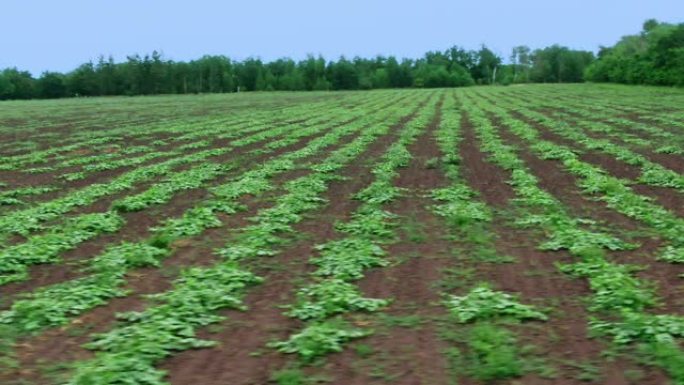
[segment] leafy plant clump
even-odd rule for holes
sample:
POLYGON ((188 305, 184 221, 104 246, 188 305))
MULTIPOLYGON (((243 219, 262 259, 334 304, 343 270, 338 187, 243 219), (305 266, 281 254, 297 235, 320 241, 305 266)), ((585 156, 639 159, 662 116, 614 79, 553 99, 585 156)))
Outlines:
POLYGON ((390 300, 364 298, 356 286, 339 279, 327 279, 322 281, 300 289, 297 294, 298 299, 296 304, 285 314, 302 320, 324 319, 342 313, 354 311, 366 311, 371 312, 376 311, 389 304, 390 300))
POLYGON ((372 330, 355 328, 340 320, 329 320, 319 323, 314 323, 307 326, 300 332, 291 336, 288 340, 284 341, 270 342, 268 346, 276 349, 281 352, 292 354, 296 353, 306 362, 311 362, 318 358, 334 352, 339 352, 343 350, 343 344, 353 339, 364 337, 372 333, 372 330))
POLYGON ((505 293, 495 291, 486 286, 482 285, 472 289, 466 296, 460 296, 450 295, 445 301, 445 305, 460 323, 468 323, 476 321, 503 319, 521 320, 539 320, 544 321, 548 319, 546 315, 536 310, 531 306, 522 304, 518 302, 515 296, 505 293))

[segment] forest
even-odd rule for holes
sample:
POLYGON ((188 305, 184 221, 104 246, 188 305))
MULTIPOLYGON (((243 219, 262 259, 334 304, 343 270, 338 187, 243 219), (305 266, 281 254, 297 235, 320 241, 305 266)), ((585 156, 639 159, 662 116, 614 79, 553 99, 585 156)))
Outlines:
POLYGON ((456 46, 440 51, 430 51, 417 59, 378 56, 373 58, 356 57, 349 59, 343 56, 334 61, 311 55, 300 61, 283 58, 268 62, 255 57, 238 61, 222 55, 206 56, 186 62, 167 59, 159 52, 143 55, 132 55, 122 62, 117 62, 111 57, 100 56, 96 62, 88 62, 67 73, 46 71, 36 78, 30 72, 11 67, 0 71, 0 100, 83 96, 220 93, 243 91, 356 90, 392 88, 426 88, 497 84, 506 85, 516 83, 568 83, 585 81, 684 86, 684 23, 677 24, 663 23, 652 19, 645 22, 639 34, 625 36, 612 47, 600 47, 597 56, 592 52, 555 45, 534 50, 524 45, 514 47, 509 57, 504 59, 485 45, 476 50, 469 50, 456 46))

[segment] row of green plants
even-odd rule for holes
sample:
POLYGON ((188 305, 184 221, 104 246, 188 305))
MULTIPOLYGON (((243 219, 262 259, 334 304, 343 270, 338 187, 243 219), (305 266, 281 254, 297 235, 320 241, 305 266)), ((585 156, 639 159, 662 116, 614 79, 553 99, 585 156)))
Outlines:
MULTIPOLYGON (((531 143, 532 150, 548 159, 560 159, 570 172, 582 178, 599 178, 599 182, 611 179, 594 167, 577 160, 576 155, 562 146, 539 140, 524 123, 508 118, 496 108, 479 100, 475 104, 464 98, 464 106, 474 124, 483 148, 493 162, 511 172, 511 184, 516 192, 516 202, 522 209, 517 221, 518 225, 542 230, 548 239, 538 247, 543 250, 567 250, 578 262, 557 265, 566 274, 587 279, 592 293, 588 300, 588 309, 593 315, 589 321, 589 329, 594 335, 608 337, 615 345, 624 349, 630 348, 646 355, 648 364, 663 368, 677 385, 684 383, 681 368, 684 361, 684 354, 678 346, 679 340, 683 335, 684 318, 677 315, 664 315, 655 313, 660 302, 653 283, 637 277, 638 266, 613 262, 607 252, 611 251, 631 249, 635 247, 610 235, 590 228, 591 221, 570 216, 556 199, 536 186, 536 178, 528 172, 523 162, 517 157, 515 148, 503 143, 499 137, 496 128, 483 110, 489 110, 497 115, 510 130, 531 143)), ((627 196, 623 196, 625 206, 629 207, 631 190, 616 180, 611 184, 627 196)), ((594 185, 595 179, 580 181, 584 188, 594 185)))
MULTIPOLYGON (((137 157, 126 157, 116 160, 107 160, 83 165, 82 170, 63 174, 58 177, 67 181, 81 180, 95 173, 107 170, 114 170, 119 168, 136 166, 162 157, 179 157, 187 155, 188 150, 211 146, 212 142, 205 140, 197 140, 168 151, 152 151, 137 157)), ((253 138, 245 134, 257 132, 268 131, 277 136, 281 131, 274 130, 274 126, 283 127, 293 119, 289 119, 282 123, 274 125, 273 118, 269 120, 256 120, 243 125, 236 129, 234 124, 223 126, 217 126, 213 124, 195 128, 192 132, 176 137, 171 138, 172 142, 188 141, 203 137, 211 137, 227 131, 227 136, 240 138, 240 142, 250 143, 253 138)), ((321 115, 314 110, 304 117, 309 119, 299 119, 303 122, 309 122, 313 125, 335 115, 329 113, 321 115)), ((45 167, 32 170, 43 172, 53 171, 56 167, 45 167)), ((151 142, 152 145, 168 145, 166 141, 156 140, 151 142)), ((66 164, 71 164, 83 157, 67 157, 70 162, 66 164)), ((132 152, 122 149, 121 154, 131 154, 132 152)), ((16 199, 8 202, 21 203, 16 199)), ((138 148, 147 146, 135 146, 130 149, 138 148)), ((47 186, 55 189, 55 186, 47 186)), ((297 115, 286 115, 293 117, 297 115)), ((25 171, 31 173, 30 169, 25 171)))
POLYGON ((668 241, 668 243, 657 258, 672 263, 684 263, 684 219, 655 203, 650 199, 634 192, 629 186, 629 182, 612 176, 599 167, 582 161, 576 153, 567 147, 548 141, 542 140, 539 133, 536 129, 522 121, 514 118, 505 110, 491 106, 485 106, 495 115, 514 133, 531 144, 531 149, 545 159, 559 160, 569 172, 577 176, 583 193, 593 196, 605 202, 610 208, 647 225, 656 231, 659 236, 668 241))
MULTIPOLYGON (((101 155, 91 156, 87 156, 81 155, 78 151, 67 155, 59 155, 47 160, 43 164, 32 167, 24 166, 20 171, 26 174, 34 174, 53 173, 61 168, 68 167, 80 167, 87 164, 86 160, 90 159, 92 161, 101 164, 106 164, 110 162, 116 164, 122 161, 121 159, 111 159, 121 155, 116 153, 119 149, 120 145, 116 144, 106 144, 108 145, 96 146, 87 150, 89 152, 101 153, 101 155), (74 166, 63 166, 63 163, 82 163, 74 166), (67 159, 63 161, 59 159, 67 159)), ((67 173, 63 175, 59 175, 59 178, 69 181, 83 179, 76 177, 77 173, 67 173), (73 178, 70 174, 74 174, 73 178)), ((144 149, 140 152, 147 152, 144 149)), ((82 173, 85 178, 85 172, 82 173)), ((135 154, 135 151, 130 154, 135 154)))
POLYGON ((630 165, 640 167, 641 173, 636 182, 654 186, 672 188, 680 192, 684 192, 684 176, 648 159, 647 157, 635 152, 608 139, 599 138, 590 136, 583 132, 582 127, 595 132, 604 133, 613 129, 609 126, 598 122, 580 120, 569 123, 566 115, 557 113, 558 118, 550 117, 545 114, 520 106, 518 99, 497 98, 497 104, 507 108, 515 107, 516 111, 525 117, 541 124, 562 137, 580 145, 585 149, 591 151, 597 151, 611 156, 630 165))
MULTIPOLYGON (((20 170, 31 164, 44 164, 51 160, 62 161, 71 159, 74 155, 78 156, 79 150, 101 150, 116 145, 125 140, 152 133, 165 133, 164 129, 170 129, 175 125, 169 125, 169 121, 157 122, 142 125, 125 119, 119 123, 120 127, 113 129, 91 130, 86 127, 94 122, 88 119, 82 122, 84 126, 82 130, 74 129, 71 134, 66 137, 66 142, 74 142, 61 145, 53 142, 63 138, 48 137, 53 144, 48 148, 24 154, 5 157, 0 162, 0 170, 20 170)), ((186 117, 179 116, 176 120, 181 120, 175 124, 190 130, 197 129, 207 124, 206 120, 198 120, 191 124, 186 117)), ((215 123, 223 123, 226 119, 215 123)), ((98 124, 105 124, 101 120, 98 124)))
MULTIPOLYGON (((62 174, 57 177, 67 182, 71 182, 84 179, 94 174, 104 171, 113 170, 125 167, 133 167, 138 166, 153 160, 167 157, 169 158, 183 155, 183 151, 179 150, 170 152, 156 151, 151 152, 135 157, 125 157, 121 159, 105 161, 100 162, 83 166, 80 171, 75 171, 62 174)), ((52 172, 56 170, 53 168, 40 170, 43 172, 52 172)))
MULTIPOLYGON (((492 285, 483 282, 475 283, 461 277, 457 283, 446 283, 442 291, 442 303, 448 314, 439 334, 450 344, 445 352, 448 358, 449 370, 455 382, 461 377, 469 377, 485 382, 519 377, 534 369, 530 364, 530 359, 523 350, 516 332, 509 325, 526 321, 546 321, 548 316, 529 305, 521 304, 516 296, 492 289, 492 285), (452 285, 464 291, 461 295, 455 294, 452 285), (471 286, 470 291, 464 289, 471 286)), ((461 112, 457 109, 454 98, 448 98, 444 104, 440 124, 436 134, 436 140, 442 154, 440 161, 441 167, 450 182, 448 187, 433 190, 429 195, 434 203, 430 208, 432 212, 443 220, 446 225, 446 233, 453 237, 455 246, 462 259, 477 264, 492 262, 506 262, 506 258, 495 259, 490 256, 499 254, 495 248, 490 228, 493 220, 492 210, 479 200, 477 194, 461 176, 459 146, 462 140, 460 133, 461 112)), ((466 268, 458 265, 454 269, 466 268)))
MULTIPOLYGON (((1 277, 0 284, 28 279, 28 266, 39 263, 58 263, 61 252, 75 247, 86 239, 74 235, 79 230, 71 226, 58 225, 51 228, 47 235, 40 234, 28 237, 25 243, 8 247, 3 250, 4 256, 0 256, 0 269, 1 277), (38 258, 25 258, 17 257, 17 250, 25 250, 24 254, 33 252, 38 258), (45 245, 44 239, 49 239, 51 244, 45 245), (60 247, 50 246, 58 243, 60 247)), ((204 182, 215 179, 229 170, 240 164, 240 159, 235 159, 230 167, 213 164, 204 164, 192 169, 173 174, 167 181, 155 184, 144 192, 119 201, 115 201, 112 205, 113 210, 104 214, 117 219, 117 231, 124 222, 124 217, 116 212, 137 211, 155 204, 167 203, 178 191, 200 187, 204 182)), ((303 136, 313 135, 325 129, 326 125, 299 130, 291 130, 290 135, 299 140, 303 136)), ((261 141, 262 136, 269 134, 265 132, 251 138, 261 141)), ((73 220, 78 221, 80 217, 88 218, 88 214, 78 216, 73 220)), ((252 141, 241 141, 241 144, 246 145, 252 141)), ((225 151, 229 151, 233 148, 226 148, 225 151)))
POLYGON ((49 157, 57 153, 75 151, 87 147, 91 147, 111 143, 122 139, 115 137, 102 137, 64 146, 52 147, 39 151, 32 151, 28 153, 19 155, 4 157, 0 160, 0 171, 4 171, 19 170, 30 164, 39 164, 48 162, 49 157))
MULTIPOLYGON (((578 100, 574 98, 549 98, 544 94, 537 94, 533 96, 521 97, 516 93, 518 107, 530 108, 541 113, 548 113, 556 117, 562 117, 572 122, 585 118, 591 120, 594 132, 608 135, 617 138, 626 143, 641 148, 647 148, 654 145, 656 141, 660 141, 669 136, 675 138, 671 133, 663 129, 625 118, 620 114, 626 114, 627 110, 619 109, 610 104, 592 99, 588 100, 578 100), (631 131, 637 131, 640 135, 635 135, 631 131)), ((504 97, 509 100, 513 95, 508 94, 504 97)))
MULTIPOLYGON (((575 119, 578 124, 587 126, 589 130, 606 134, 616 138, 626 143, 652 151, 656 153, 684 155, 684 140, 677 134, 666 129, 642 122, 631 120, 626 118, 613 116, 612 108, 602 105, 570 105, 558 103, 553 103, 552 107, 565 110, 575 115, 594 122, 588 122, 575 119), (632 133, 626 130, 637 132, 632 133)), ((568 114, 562 114, 557 117, 566 118, 568 114)))
POLYGON ((52 166, 56 168, 64 168, 77 166, 81 166, 108 161, 115 159, 123 155, 132 155, 142 153, 154 152, 154 146, 165 142, 155 144, 151 143, 147 145, 131 145, 123 146, 117 143, 109 146, 103 153, 99 153, 95 152, 95 155, 90 155, 78 157, 73 157, 62 155, 57 155, 52 159, 58 161, 52 166))
MULTIPOLYGON (((68 138, 74 139, 84 132, 91 133, 85 141, 63 146, 53 144, 49 149, 3 159, 7 169, 17 169, 26 172, 51 172, 64 166, 83 158, 77 150, 86 149, 95 152, 111 149, 131 140, 143 141, 144 137, 158 135, 170 136, 172 142, 188 141, 188 144, 177 147, 177 151, 182 151, 184 146, 195 148, 199 143, 196 139, 219 136, 239 137, 244 130, 254 127, 272 128, 275 118, 284 121, 278 124, 286 124, 290 121, 301 120, 302 115, 320 118, 319 114, 330 111, 331 103, 317 103, 312 106, 296 106, 280 111, 275 111, 237 114, 228 118, 191 120, 186 117, 171 120, 172 125, 167 121, 141 125, 129 124, 114 130, 87 130, 77 131, 68 138), (39 164, 50 162, 49 166, 27 168, 35 158, 39 164), (98 146, 92 145, 99 142, 104 142, 98 146), (95 140, 89 137, 95 135, 95 140), (109 135, 103 136, 106 131, 109 135)), ((88 175, 98 171, 110 170, 121 167, 138 165, 150 159, 162 156, 161 152, 154 154, 146 154, 141 159, 124 157, 113 162, 103 159, 99 162, 85 165, 83 170, 61 175, 67 181, 83 179, 88 175)), ((364 103, 371 97, 359 98, 358 102, 364 103)), ((121 151, 120 154, 127 155, 129 151, 121 151)), ((178 155, 175 151, 167 156, 178 155)), ((158 145, 166 145, 162 140, 158 145)), ((95 160, 104 156, 95 156, 95 160)))
POLYGON ((92 184, 84 188, 72 191, 65 195, 46 202, 41 202, 31 207, 6 213, 0 217, 0 236, 12 234, 18 234, 26 237, 32 233, 44 229, 42 223, 51 220, 56 219, 78 207, 89 205, 101 198, 124 191, 133 189, 136 184, 154 179, 159 176, 171 173, 174 167, 184 164, 198 162, 213 156, 221 155, 224 151, 220 150, 209 150, 186 156, 172 159, 162 163, 138 168, 113 179, 107 183, 92 184))
MULTIPOLYGON (((684 192, 684 176, 657 163, 650 160, 645 156, 632 151, 625 147, 615 143, 607 139, 592 137, 584 133, 579 127, 584 127, 593 131, 593 128, 596 123, 579 121, 575 122, 578 127, 556 118, 548 117, 542 114, 528 110, 521 110, 522 114, 529 118, 539 122, 550 128, 563 137, 581 145, 586 149, 592 151, 598 151, 614 157, 630 165, 635 166, 640 168, 641 174, 636 181, 637 182, 649 185, 676 189, 679 193, 684 192)), ((563 118, 562 114, 559 118, 563 118)))
MULTIPOLYGON (((388 133, 389 129, 406 111, 399 108, 383 122, 369 125, 354 140, 335 151, 322 161, 309 165, 309 174, 290 181, 284 185, 285 193, 277 198, 273 206, 261 210, 249 220, 254 223, 242 229, 227 246, 217 251, 220 261, 211 266, 200 268, 190 268, 183 271, 180 279, 175 280, 170 291, 152 296, 155 304, 142 311, 122 314, 120 324, 108 332, 98 335, 86 346, 96 351, 94 358, 75 363, 75 371, 68 384, 107 384, 127 382, 131 383, 164 384, 164 371, 155 368, 155 364, 173 353, 189 349, 214 346, 216 342, 198 339, 195 335, 196 329, 223 320, 216 313, 222 309, 244 309, 242 298, 248 287, 263 281, 243 267, 241 261, 275 255, 294 231, 292 226, 302 220, 304 215, 322 206, 326 201, 321 195, 326 191, 331 181, 339 179, 338 173, 344 167, 359 158, 367 147, 379 137, 388 133)), ((319 138, 318 144, 325 147, 336 143, 337 139, 319 138)), ((316 151, 310 147, 306 153, 314 155, 316 151)))
POLYGON ((598 87, 583 85, 564 85, 560 87, 535 86, 525 89, 521 88, 510 92, 504 91, 505 94, 527 95, 528 99, 562 100, 572 104, 582 103, 589 105, 606 105, 617 115, 631 112, 641 115, 664 117, 668 115, 670 111, 677 109, 681 100, 679 93, 675 92, 661 92, 665 89, 651 88, 640 88, 605 86, 598 87))
POLYGON ((0 191, 0 206, 20 205, 25 203, 19 198, 27 196, 34 196, 43 194, 54 191, 58 188, 52 186, 36 187, 30 187, 22 187, 4 191, 0 191))
MULTIPOLYGON (((676 131, 666 127, 684 127, 683 123, 669 120, 664 127, 630 118, 622 117, 628 114, 635 114, 641 118, 646 117, 653 120, 664 119, 662 112, 663 105, 658 105, 655 110, 651 107, 645 109, 643 105, 654 99, 648 95, 637 97, 635 105, 630 105, 620 93, 613 95, 606 95, 600 98, 587 99, 586 95, 578 93, 570 97, 565 93, 561 99, 556 92, 540 92, 536 91, 522 93, 528 96, 524 104, 541 112, 553 107, 554 112, 566 111, 571 114, 589 120, 592 124, 593 131, 609 134, 635 146, 650 148, 657 153, 677 154, 682 155, 684 143, 676 131), (632 134, 627 131, 634 131, 639 134, 632 134), (619 104, 613 100, 620 100, 619 104)), ((517 106, 521 107, 521 91, 506 95, 508 99, 515 98, 517 106)), ((670 108, 676 108, 673 104, 670 108)))
POLYGON ((303 361, 309 363, 330 353, 342 351, 345 343, 353 339, 370 335, 372 330, 353 326, 344 318, 351 313, 377 311, 390 304, 390 299, 364 298, 354 282, 364 277, 364 272, 369 269, 388 265, 382 245, 395 240, 396 215, 386 211, 385 205, 401 196, 402 191, 392 183, 399 174, 399 169, 408 165, 412 158, 407 148, 425 129, 434 117, 437 100, 433 100, 423 107, 411 121, 405 124, 397 139, 371 170, 375 181, 352 197, 362 203, 352 214, 349 221, 336 224, 335 229, 343 237, 315 246, 318 255, 309 257, 309 262, 317 268, 311 272, 309 283, 297 290, 295 303, 287 306, 286 316, 297 319, 303 323, 301 329, 293 333, 285 341, 273 341, 268 345, 281 352, 297 354, 303 361))
MULTIPOLYGON (((338 128, 310 142, 306 147, 277 157, 249 170, 225 184, 210 189, 211 196, 186 211, 178 217, 165 220, 161 226, 152 229, 153 234, 148 238, 135 243, 125 243, 110 246, 101 254, 86 261, 88 265, 84 271, 90 274, 82 278, 38 289, 34 292, 25 294, 0 316, 4 323, 13 325, 19 333, 28 333, 63 324, 73 317, 114 297, 129 294, 124 288, 127 273, 132 269, 144 266, 158 266, 162 259, 168 257, 173 251, 173 243, 181 239, 200 235, 207 229, 221 226, 220 213, 230 215, 244 208, 238 202, 240 198, 247 196, 258 197, 264 193, 273 189, 270 179, 278 175, 295 169, 297 160, 314 155, 333 145, 345 136, 361 130, 370 121, 361 121, 357 123, 338 128)), ((378 119, 384 119, 388 115, 382 114, 378 119)))
MULTIPOLYGON (((260 119, 254 119, 246 122, 242 121, 226 121, 221 120, 193 128, 184 127, 183 135, 171 137, 169 142, 174 143, 187 142, 176 146, 170 151, 162 151, 150 152, 138 157, 126 157, 114 161, 108 160, 84 165, 81 171, 73 172, 59 176, 68 181, 83 179, 89 175, 98 172, 139 165, 152 159, 182 155, 190 150, 194 150, 213 147, 213 141, 205 138, 217 138, 221 139, 238 138, 236 145, 240 147, 240 140, 244 140, 247 144, 251 144, 250 138, 247 134, 256 134, 266 131, 276 134, 275 127, 307 127, 320 124, 336 116, 332 111, 338 111, 327 105, 322 105, 311 109, 305 115, 298 108, 288 112, 286 116, 293 117, 281 122, 275 122, 273 116, 265 116, 260 119), (293 125, 294 117, 298 117, 297 124, 293 125)), ((156 145, 169 145, 168 141, 159 141, 156 145)), ((147 131, 144 135, 150 135, 147 131)))
MULTIPOLYGON (((280 126, 266 131, 262 130, 254 134, 245 136, 231 143, 230 147, 210 149, 173 158, 163 162, 138 168, 123 174, 104 184, 93 184, 50 201, 40 203, 33 207, 3 215, 0 219, 0 234, 18 234, 26 236, 31 233, 43 229, 40 223, 57 218, 79 206, 86 206, 103 197, 134 188, 139 183, 151 180, 159 176, 166 175, 172 178, 177 172, 173 173, 173 168, 184 165, 207 161, 211 158, 231 153, 234 149, 281 136, 285 134, 295 133, 301 126, 280 126)), ((323 128, 322 121, 318 127, 323 128)))

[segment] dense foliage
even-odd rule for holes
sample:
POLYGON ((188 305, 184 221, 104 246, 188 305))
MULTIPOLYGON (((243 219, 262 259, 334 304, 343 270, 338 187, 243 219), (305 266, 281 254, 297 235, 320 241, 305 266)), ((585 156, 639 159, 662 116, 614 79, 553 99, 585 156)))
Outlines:
POLYGON ((0 71, 0 99, 54 98, 76 96, 218 93, 242 91, 345 90, 416 87, 421 88, 467 86, 477 84, 528 82, 581 82, 583 70, 594 58, 591 52, 571 50, 565 47, 555 46, 533 51, 526 47, 516 47, 513 52, 513 64, 503 64, 503 59, 485 46, 477 50, 466 50, 455 46, 444 51, 430 51, 419 59, 398 59, 394 56, 367 58, 356 57, 351 60, 341 56, 337 61, 328 61, 321 57, 310 56, 297 62, 287 57, 266 63, 256 57, 237 62, 225 56, 207 56, 188 62, 168 60, 157 52, 142 57, 138 55, 129 56, 125 62, 117 63, 111 58, 100 57, 96 63, 88 62, 68 73, 45 72, 37 79, 29 72, 11 68, 0 71))
POLYGON ((684 86, 684 23, 676 24, 660 23, 655 20, 649 20, 644 23, 641 34, 624 36, 614 47, 602 47, 599 52, 597 61, 587 68, 586 75, 587 80, 602 82, 613 82, 631 84, 673 85, 684 86))
POLYGON ((655 20, 647 20, 640 34, 624 36, 614 47, 600 47, 597 60, 593 52, 573 49, 558 45, 533 50, 524 45, 513 48, 507 61, 485 46, 475 50, 468 50, 455 46, 443 51, 431 51, 417 59, 398 59, 394 56, 367 58, 355 57, 350 60, 343 56, 335 61, 313 56, 298 61, 286 57, 268 63, 256 57, 238 61, 225 56, 207 56, 187 62, 166 59, 156 51, 149 55, 131 55, 124 62, 116 63, 113 58, 100 57, 96 63, 88 62, 67 73, 45 72, 36 79, 30 72, 11 67, 0 71, 0 100, 11 99, 54 98, 78 96, 220 93, 242 91, 348 90, 415 87, 422 88, 467 86, 477 84, 552 83, 588 81, 662 85, 684 85, 684 24, 661 23, 655 20))

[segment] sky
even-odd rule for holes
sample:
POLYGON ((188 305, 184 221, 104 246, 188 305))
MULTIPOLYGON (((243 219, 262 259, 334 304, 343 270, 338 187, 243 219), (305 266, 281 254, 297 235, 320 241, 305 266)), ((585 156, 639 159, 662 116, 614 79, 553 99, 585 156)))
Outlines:
POLYGON ((571 0, 560 2, 549 0, 425 0, 421 1, 347 0, 333 2, 324 0, 247 1, 101 0, 3 0, 0 15, 0 68, 17 67, 37 75, 44 71, 68 71, 89 60, 96 60, 99 55, 112 56, 118 61, 125 60, 127 54, 161 51, 166 59, 191 60, 206 54, 221 54, 239 60, 252 56, 270 60, 285 56, 300 60, 308 54, 321 54, 330 60, 341 55, 371 57, 379 54, 415 58, 430 50, 443 50, 454 45, 476 50, 483 43, 506 59, 512 47, 523 44, 536 48, 558 43, 576 49, 596 50, 600 45, 612 45, 623 35, 637 33, 645 19, 653 18, 668 22, 684 22, 684 0, 571 0))

